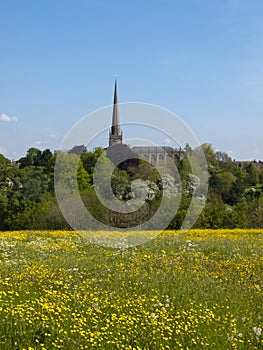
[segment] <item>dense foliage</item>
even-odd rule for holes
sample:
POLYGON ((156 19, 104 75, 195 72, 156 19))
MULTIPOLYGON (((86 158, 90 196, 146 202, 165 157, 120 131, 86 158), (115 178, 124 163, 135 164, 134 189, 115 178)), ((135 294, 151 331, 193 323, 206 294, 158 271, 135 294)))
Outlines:
MULTIPOLYGON (((39 229, 70 229, 59 209, 54 191, 54 169, 57 153, 53 153, 49 150, 40 151, 36 148, 30 148, 25 156, 16 162, 12 162, 0 154, 0 230, 39 229)), ((215 152, 211 145, 205 144, 201 146, 205 154, 208 166, 209 178, 209 187, 206 205, 194 227, 213 228, 240 228, 263 227, 263 170, 262 163, 252 162, 237 164, 226 154, 222 152, 215 152)), ((124 216, 113 213, 102 204, 96 194, 93 184, 93 173, 97 160, 104 157, 104 166, 99 170, 106 174, 108 170, 107 166, 110 161, 103 149, 98 148, 91 152, 85 152, 81 155, 77 171, 78 186, 84 203, 97 218, 107 224, 115 226, 132 226, 153 215, 159 206, 162 196, 162 185, 159 173, 145 161, 132 160, 121 164, 114 170, 111 183, 113 192, 121 201, 127 201, 133 197, 131 186, 132 181, 137 187, 137 192, 145 193, 145 181, 148 193, 145 202, 137 214, 124 216)), ((182 196, 179 209, 169 227, 171 229, 179 229, 185 217, 191 198, 191 188, 193 180, 191 176, 191 167, 187 157, 180 161, 175 161, 180 175, 182 188, 182 196)), ((61 186, 66 189, 72 180, 70 170, 61 180, 61 186)), ((66 156, 63 164, 69 168, 73 158, 78 156, 72 152, 66 156)), ((101 185, 102 189, 104 185, 102 181, 101 185)))

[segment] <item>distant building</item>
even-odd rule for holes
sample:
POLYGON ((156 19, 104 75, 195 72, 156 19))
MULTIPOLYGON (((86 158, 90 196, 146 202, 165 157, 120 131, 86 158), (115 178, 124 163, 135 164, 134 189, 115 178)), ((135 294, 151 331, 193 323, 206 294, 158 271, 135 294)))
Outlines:
MULTIPOLYGON (((167 146, 134 146, 130 148, 133 153, 149 162, 154 163, 159 161, 166 160, 167 156, 168 155, 172 157, 177 160, 182 160, 185 156, 186 151, 180 148, 179 149, 175 149, 171 147, 167 146)), ((112 120, 112 125, 109 134, 109 145, 108 150, 115 145, 122 145, 123 135, 120 126, 120 121, 118 107, 117 84, 117 80, 115 80, 114 91, 113 111, 112 120)))
POLYGON ((239 167, 243 169, 244 168, 250 163, 251 163, 259 170, 263 169, 263 163, 262 161, 258 161, 254 160, 252 161, 234 161, 235 164, 239 167))
POLYGON ((67 153, 71 154, 75 154, 79 156, 84 152, 88 151, 87 150, 86 146, 82 145, 76 145, 67 153))
POLYGON ((167 146, 135 146, 131 148, 133 149, 132 150, 142 158, 143 158, 148 161, 154 163, 160 161, 166 160, 167 156, 168 155, 176 160, 180 160, 184 159, 185 153, 185 151, 180 148, 179 149, 175 149, 171 147, 167 146))

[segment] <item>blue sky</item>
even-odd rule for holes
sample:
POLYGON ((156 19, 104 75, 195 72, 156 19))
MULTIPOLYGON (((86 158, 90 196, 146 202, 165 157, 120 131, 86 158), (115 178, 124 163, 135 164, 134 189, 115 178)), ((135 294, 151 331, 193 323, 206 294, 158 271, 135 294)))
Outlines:
POLYGON ((119 98, 121 102, 142 102, 151 103, 168 109, 180 116, 191 128, 201 143, 211 143, 215 149, 225 151, 234 159, 263 159, 263 0, 185 0, 140 1, 38 0, 1 0, 0 5, 1 28, 0 40, 0 152, 12 159, 17 159, 25 154, 29 147, 57 149, 69 129, 84 116, 97 109, 112 103, 114 76, 118 75, 119 98))

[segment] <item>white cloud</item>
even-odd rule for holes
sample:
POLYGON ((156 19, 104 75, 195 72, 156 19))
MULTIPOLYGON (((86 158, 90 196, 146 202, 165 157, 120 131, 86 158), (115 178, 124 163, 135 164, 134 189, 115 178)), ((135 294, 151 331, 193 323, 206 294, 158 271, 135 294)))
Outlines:
POLYGON ((17 122, 18 120, 18 118, 14 116, 15 117, 11 117, 5 114, 1 114, 0 117, 0 121, 7 122, 17 122))

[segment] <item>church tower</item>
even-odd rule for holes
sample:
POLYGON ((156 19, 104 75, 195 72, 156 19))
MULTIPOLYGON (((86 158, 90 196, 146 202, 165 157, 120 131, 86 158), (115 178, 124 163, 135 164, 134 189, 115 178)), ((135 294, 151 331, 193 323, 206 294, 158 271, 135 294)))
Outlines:
POLYGON ((112 121, 112 125, 109 134, 109 147, 116 144, 122 144, 122 133, 120 129, 120 124, 118 110, 118 106, 117 87, 117 79, 115 79, 114 95, 113 110, 112 121))

